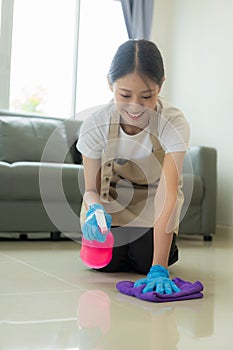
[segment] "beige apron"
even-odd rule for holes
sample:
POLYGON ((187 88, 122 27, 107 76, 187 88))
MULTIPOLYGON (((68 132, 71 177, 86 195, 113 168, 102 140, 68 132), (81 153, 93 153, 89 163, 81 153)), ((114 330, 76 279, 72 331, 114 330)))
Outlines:
MULTIPOLYGON (((121 160, 115 159, 115 151, 117 142, 119 138, 120 118, 119 112, 116 109, 111 118, 107 143, 106 148, 102 155, 101 170, 101 185, 100 196, 106 211, 112 215, 112 226, 128 226, 149 228, 154 226, 155 218, 154 201, 157 188, 160 180, 163 162, 165 153, 160 144, 157 137, 150 131, 150 136, 153 147, 150 155, 142 159, 130 160, 121 160)), ((178 234, 179 218, 183 202, 183 194, 179 187, 175 217, 174 232, 178 234)), ((150 119, 150 130, 157 130, 155 117, 150 119)), ((81 225, 85 220, 85 216, 86 210, 84 205, 82 205, 81 214, 81 225)))

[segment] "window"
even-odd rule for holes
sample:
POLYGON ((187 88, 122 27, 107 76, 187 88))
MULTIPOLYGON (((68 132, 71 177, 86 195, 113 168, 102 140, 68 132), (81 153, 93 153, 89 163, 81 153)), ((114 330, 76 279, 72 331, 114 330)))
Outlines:
POLYGON ((107 75, 113 56, 119 45, 126 41, 128 37, 120 1, 106 0, 85 0, 81 1, 80 14, 79 39, 78 64, 76 110, 78 112, 90 107, 107 103, 112 97, 107 81, 107 75))
POLYGON ((10 110, 13 110, 60 116, 69 115, 71 106, 72 92, 73 57, 74 43, 75 11, 75 0, 16 0, 14 4, 13 29, 11 63, 10 92, 10 110))
POLYGON ((113 55, 118 46, 127 39, 127 34, 120 2, 111 0, 2 0, 2 26, 0 42, 1 48, 9 47, 5 56, 0 54, 0 77, 4 77, 0 83, 0 91, 7 90, 4 98, 0 99, 0 108, 6 108, 11 111, 26 112, 57 117, 70 117, 84 109, 109 102, 110 96, 106 76, 113 55), (7 15, 7 19, 3 22, 3 17, 7 15), (12 39, 10 34, 12 30, 12 39))

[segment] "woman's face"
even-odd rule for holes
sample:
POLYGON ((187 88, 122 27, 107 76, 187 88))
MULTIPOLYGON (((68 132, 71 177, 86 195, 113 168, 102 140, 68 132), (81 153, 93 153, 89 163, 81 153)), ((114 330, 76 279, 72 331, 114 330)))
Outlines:
POLYGON ((117 107, 121 114, 122 122, 130 125, 143 128, 148 124, 150 113, 156 109, 158 95, 160 91, 160 87, 153 81, 148 79, 145 82, 135 71, 118 79, 110 87, 114 94, 114 100, 117 107))

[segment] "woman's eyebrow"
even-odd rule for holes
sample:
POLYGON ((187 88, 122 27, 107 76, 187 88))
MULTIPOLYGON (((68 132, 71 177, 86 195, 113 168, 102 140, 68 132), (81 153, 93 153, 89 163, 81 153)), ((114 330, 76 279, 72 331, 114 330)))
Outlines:
POLYGON ((119 88, 119 89, 124 91, 131 92, 131 90, 124 88, 119 88))
POLYGON ((150 89, 141 91, 143 93, 151 93, 155 91, 154 89, 150 89))

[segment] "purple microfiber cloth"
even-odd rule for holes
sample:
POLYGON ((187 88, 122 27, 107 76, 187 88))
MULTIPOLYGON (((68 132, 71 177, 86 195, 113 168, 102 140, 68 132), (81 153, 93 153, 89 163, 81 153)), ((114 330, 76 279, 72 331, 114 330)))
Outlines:
POLYGON ((156 302, 160 303, 163 302, 179 301, 184 300, 201 298, 204 296, 201 292, 205 288, 199 280, 193 283, 183 280, 177 277, 173 279, 173 280, 177 286, 182 290, 172 294, 161 294, 154 291, 145 293, 141 293, 145 285, 142 285, 138 287, 134 287, 134 282, 130 281, 120 281, 116 284, 116 288, 122 293, 127 295, 132 296, 145 301, 156 302))

